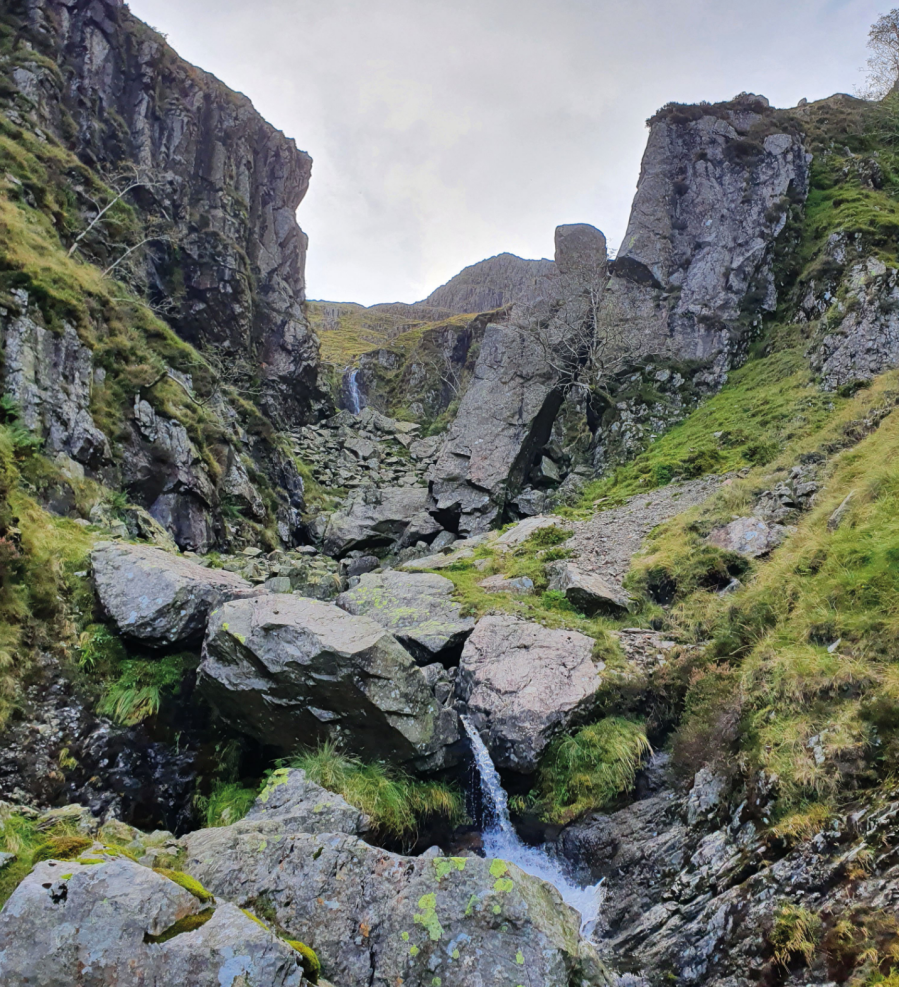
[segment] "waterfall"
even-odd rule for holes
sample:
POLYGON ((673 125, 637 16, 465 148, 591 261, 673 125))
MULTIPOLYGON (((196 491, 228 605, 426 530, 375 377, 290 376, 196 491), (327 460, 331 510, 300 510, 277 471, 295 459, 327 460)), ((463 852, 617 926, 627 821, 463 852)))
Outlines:
POLYGON ((357 382, 358 368, 348 368, 344 378, 348 402, 348 410, 355 415, 358 415, 362 409, 361 397, 357 382))
POLYGON ((565 902, 581 914, 581 934, 586 938, 590 938, 597 924, 603 899, 602 879, 595 885, 582 887, 569 876, 562 861, 542 847, 532 847, 523 843, 518 836, 510 819, 507 796, 488 751, 477 730, 467 716, 461 714, 460 719, 469 737, 479 775, 482 795, 489 814, 489 822, 483 833, 483 845, 487 856, 512 862, 526 872, 555 886, 565 902))

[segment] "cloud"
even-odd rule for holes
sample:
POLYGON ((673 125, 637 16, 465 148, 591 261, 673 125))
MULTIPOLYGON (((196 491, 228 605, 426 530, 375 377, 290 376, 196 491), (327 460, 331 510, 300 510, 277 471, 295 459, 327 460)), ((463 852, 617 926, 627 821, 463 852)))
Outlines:
POLYGON ((307 276, 310 297, 370 302, 419 299, 470 263, 505 250, 532 257, 551 255, 554 226, 582 220, 601 227, 614 245, 624 233, 646 134, 643 121, 665 102, 726 99, 741 91, 757 91, 782 106, 850 90, 860 81, 868 27, 881 11, 873 0, 631 0, 259 0, 131 0, 131 10, 163 32, 182 55, 251 97, 263 115, 314 156, 313 180, 298 217, 311 239, 307 276))

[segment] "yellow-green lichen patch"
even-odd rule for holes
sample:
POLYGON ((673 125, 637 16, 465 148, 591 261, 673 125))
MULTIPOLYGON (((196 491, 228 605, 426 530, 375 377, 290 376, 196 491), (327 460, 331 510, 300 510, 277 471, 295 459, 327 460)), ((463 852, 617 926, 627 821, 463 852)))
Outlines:
POLYGON ((401 939, 404 941, 408 941, 410 937, 410 936, 408 931, 405 931, 401 933, 401 939))
POLYGON ((477 902, 478 898, 477 894, 472 894, 466 907, 464 915, 468 918, 473 912, 475 903, 477 902))
POLYGON ((163 868, 154 868, 155 872, 177 884, 204 904, 215 901, 213 894, 203 887, 201 883, 189 875, 180 871, 163 868))
POLYGON ((500 893, 507 893, 512 891, 514 887, 514 882, 508 878, 498 878, 493 885, 493 891, 500 893))
POLYGON ((452 951, 451 955, 454 960, 458 960, 460 957, 460 951, 457 947, 452 951))
POLYGON ((423 926, 432 941, 437 941, 443 936, 443 929, 436 914, 436 897, 434 893, 424 894, 419 900, 418 905, 420 911, 414 915, 414 922, 423 926))
POLYGON ((507 873, 508 869, 506 862, 500 859, 494 859, 491 863, 489 870, 490 875, 495 878, 501 878, 507 873))
POLYGON ((415 945, 411 945, 409 952, 412 957, 417 956, 419 952, 419 948, 415 945))
POLYGON ((500 906, 499 905, 495 905, 492 907, 492 911, 494 915, 498 915, 500 914, 502 910, 500 906))
POLYGON ((466 862, 465 858, 455 857, 448 857, 444 858, 435 858, 434 865, 438 881, 441 880, 454 870, 460 871, 464 871, 466 862))
POLYGON ((60 880, 67 880, 71 879, 73 875, 72 873, 67 873, 69 874, 65 874, 61 875, 60 880))
POLYGON ((523 965, 525 961, 523 954, 520 950, 516 954, 515 961, 517 965, 523 965))

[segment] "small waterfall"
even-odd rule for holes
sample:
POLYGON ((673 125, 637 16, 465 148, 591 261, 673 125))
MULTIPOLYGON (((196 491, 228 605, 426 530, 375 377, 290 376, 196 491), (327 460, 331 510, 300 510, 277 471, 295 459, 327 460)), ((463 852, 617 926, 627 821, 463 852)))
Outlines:
POLYGON ((490 821, 483 833, 483 845, 487 856, 514 863, 526 872, 555 886, 565 902, 577 910, 581 916, 581 934, 586 938, 590 938, 597 924, 603 899, 602 879, 595 885, 582 887, 571 878, 560 860, 542 847, 530 847, 520 840, 510 820, 507 796, 488 751, 477 730, 467 716, 461 715, 460 719, 469 737, 480 778, 482 795, 490 814, 490 821))
POLYGON ((362 403, 357 381, 358 368, 348 368, 345 374, 344 382, 348 401, 348 410, 356 416, 362 411, 362 403))

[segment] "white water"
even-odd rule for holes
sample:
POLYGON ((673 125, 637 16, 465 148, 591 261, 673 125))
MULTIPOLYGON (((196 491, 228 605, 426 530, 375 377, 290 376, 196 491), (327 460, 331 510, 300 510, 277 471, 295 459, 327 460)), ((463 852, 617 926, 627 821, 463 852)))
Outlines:
POLYGON ((349 409, 354 415, 358 415, 361 411, 361 398, 357 382, 358 369, 354 368, 349 371, 346 377, 347 389, 349 405, 349 409))
POLYGON ((586 938, 591 937, 599 918, 603 897, 602 880, 594 885, 582 887, 569 876, 560 860, 541 847, 529 847, 520 840, 510 820, 507 797, 488 751, 477 730, 464 714, 460 718, 470 739, 480 779, 485 808, 489 813, 489 822, 483 833, 483 846, 488 858, 498 858, 515 864, 526 872, 555 886, 565 902, 577 910, 581 916, 581 934, 586 938))

